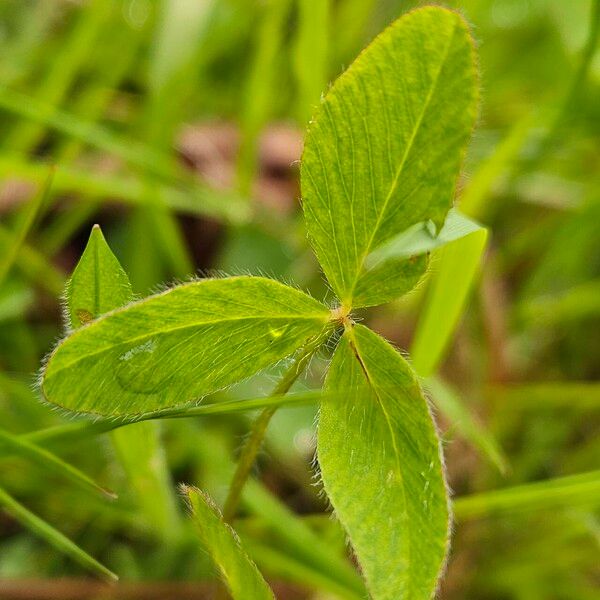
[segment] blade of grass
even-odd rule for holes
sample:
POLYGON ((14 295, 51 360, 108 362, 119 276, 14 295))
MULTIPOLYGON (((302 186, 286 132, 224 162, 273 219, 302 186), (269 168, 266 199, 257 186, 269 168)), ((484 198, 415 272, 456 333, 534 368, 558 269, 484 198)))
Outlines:
POLYGON ((180 184, 185 183, 190 184, 195 181, 182 170, 170 156, 145 145, 135 140, 123 138, 103 127, 39 101, 33 97, 0 85, 0 107, 9 112, 35 122, 42 123, 48 127, 68 136, 81 141, 93 147, 118 157, 127 163, 138 168, 147 173, 169 182, 180 184))
POLYGON ((4 449, 8 448, 12 453, 31 460, 43 468, 60 476, 64 477, 85 491, 100 495, 106 498, 115 499, 116 495, 112 492, 100 486, 96 483, 88 476, 76 468, 45 449, 20 436, 14 435, 4 430, 0 429, 0 446, 4 449))
POLYGON ((454 510, 456 518, 460 521, 491 515, 497 515, 526 510, 554 510, 564 508, 570 508, 577 505, 588 505, 592 506, 600 504, 600 470, 586 473, 553 479, 457 498, 454 502, 454 510))
POLYGON ((196 531, 202 543, 219 570, 224 583, 234 600, 241 600, 248 598, 259 600, 274 599, 274 595, 255 565, 248 556, 236 532, 224 521, 218 508, 214 502, 207 494, 196 488, 182 485, 180 489, 187 502, 196 531))
MULTIPOLYGON (((94 0, 86 4, 85 9, 79 8, 77 21, 70 32, 62 41, 52 59, 52 68, 47 70, 42 80, 33 94, 37 101, 52 105, 60 103, 71 86, 79 71, 87 59, 90 51, 94 46, 94 42, 115 7, 113 1, 99 0, 94 0)), ((28 152, 40 142, 45 130, 44 123, 19 122, 3 140, 4 147, 15 151, 28 152)))
MULTIPOLYGON (((55 297, 60 297, 63 291, 66 280, 65 276, 45 258, 45 256, 30 246, 23 243, 15 260, 20 271, 28 278, 31 283, 44 289, 55 297)), ((11 247, 15 245, 15 236, 10 230, 0 224, 0 255, 5 252, 9 252, 11 247)))
POLYGON ((256 47, 251 62, 244 92, 245 101, 240 123, 241 133, 241 143, 237 166, 238 188, 243 195, 248 195, 251 190, 257 167, 257 144, 260 133, 272 112, 275 89, 275 75, 277 71, 277 62, 281 54, 285 21, 290 11, 290 0, 268 0, 264 5, 255 39, 256 47))
MULTIPOLYGON (((425 305, 414 336, 411 353, 416 370, 422 376, 428 376, 435 372, 453 335, 470 293, 487 241, 486 232, 477 232, 457 241, 437 252, 437 266, 428 283, 425 305)), ((528 115, 517 122, 488 158, 481 163, 461 196, 460 209, 468 217, 480 219, 491 211, 488 201, 494 185, 500 176, 512 167, 534 124, 534 116, 528 115)))
POLYGON ((0 258, 0 287, 13 265, 20 251, 22 246, 31 230, 37 217, 49 199, 54 172, 52 168, 44 184, 41 188, 34 196, 30 203, 24 209, 24 213, 13 235, 13 240, 8 248, 0 258))
POLYGON ((528 410, 553 410, 567 408, 572 410, 595 411, 600 410, 600 383, 593 382, 575 381, 564 382, 560 381, 551 382, 498 385, 488 387, 484 392, 485 396, 495 405, 494 412, 528 410))
POLYGON ((33 9, 28 11, 20 11, 18 29, 19 33, 13 41, 4 40, 3 46, 1 70, 3 82, 12 85, 20 84, 29 74, 32 69, 32 65, 38 64, 38 60, 47 39, 47 34, 51 27, 56 8, 52 3, 42 2, 35 4, 33 9))
POLYGON ((321 94, 326 88, 328 73, 328 46, 329 42, 330 0, 320 0, 316 2, 309 0, 297 0, 297 15, 298 25, 293 58, 298 91, 297 106, 296 111, 302 124, 308 123, 321 94))
POLYGON ((87 420, 79 422, 56 426, 26 434, 25 438, 38 443, 57 443, 66 442, 70 443, 135 423, 149 420, 179 418, 202 417, 212 415, 220 415, 276 407, 295 406, 317 402, 322 399, 323 393, 319 390, 310 392, 282 395, 218 402, 192 407, 171 409, 124 418, 99 419, 92 421, 87 420))
POLYGON ((356 572, 346 560, 334 554, 323 542, 302 520, 298 518, 280 501, 255 481, 249 481, 244 490, 243 503, 251 512, 262 518, 285 544, 288 552, 292 551, 301 559, 302 563, 315 569, 328 581, 330 586, 332 580, 343 587, 346 593, 351 590, 357 597, 364 597, 365 593, 364 585, 356 572))
MULTIPOLYGON (((89 121, 95 121, 100 118, 121 82, 131 70, 138 55, 147 27, 136 28, 128 26, 115 27, 115 23, 109 22, 101 42, 106 38, 107 55, 100 60, 92 83, 78 96, 73 105, 73 113, 89 121)), ((101 205, 101 201, 97 200, 75 205, 71 210, 60 212, 50 224, 45 228, 44 235, 39 244, 48 252, 53 254, 80 229, 83 224, 92 220, 94 215, 101 205)), ((66 139, 61 141, 55 153, 56 162, 65 163, 73 161, 85 146, 82 141, 74 139, 66 139)))
POLYGON ((423 383, 430 393, 435 404, 457 429, 459 433, 485 456, 490 462, 496 466, 501 473, 506 473, 508 466, 507 459, 491 432, 474 418, 468 408, 464 405, 456 392, 444 381, 437 377, 430 377, 423 383))
MULTIPOLYGON (((104 201, 120 201, 132 206, 144 205, 147 201, 144 192, 145 188, 139 177, 106 174, 96 175, 79 168, 63 165, 56 165, 53 186, 54 193, 74 193, 82 195, 80 200, 100 198, 104 201)), ((249 216, 249 212, 244 202, 237 194, 213 189, 198 182, 190 193, 173 186, 161 185, 157 186, 167 205, 178 212, 196 215, 205 215, 232 222, 244 222, 249 216)), ((49 165, 42 161, 26 161, 19 155, 1 154, 0 159, 0 177, 17 177, 41 184, 47 176, 49 165)))
POLYGON ((8 513, 24 527, 47 542, 56 549, 69 557, 75 562, 86 569, 109 581, 117 581, 119 577, 97 561, 64 535, 48 523, 30 511, 0 487, 0 503, 8 513))
POLYGON ((314 587, 334 594, 338 597, 348 600, 359 600, 365 598, 364 593, 357 592, 342 585, 309 565, 300 562, 289 556, 269 546, 256 542, 244 536, 244 542, 250 555, 262 569, 274 576, 307 587, 314 587))
POLYGON ((478 271, 487 240, 487 230, 481 229, 465 237, 452 242, 438 250, 438 264, 432 267, 436 271, 429 283, 429 287, 425 303, 412 344, 411 353, 413 365, 418 374, 423 377, 433 374, 442 358, 456 328, 478 271))
POLYGON ((489 157, 483 160, 478 166, 474 174, 470 177, 467 185, 460 197, 460 210, 465 214, 476 219, 487 221, 495 207, 488 201, 498 180, 513 168, 524 146, 536 123, 537 116, 533 114, 528 114, 517 121, 496 147, 489 157))

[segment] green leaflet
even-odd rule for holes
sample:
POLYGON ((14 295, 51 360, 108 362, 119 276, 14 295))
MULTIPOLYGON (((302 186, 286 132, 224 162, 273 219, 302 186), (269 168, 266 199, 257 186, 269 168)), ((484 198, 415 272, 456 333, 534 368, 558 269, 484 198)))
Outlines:
POLYGON ((264 278, 243 276, 223 279, 207 279, 182 285, 109 313, 79 329, 59 344, 50 356, 43 372, 42 389, 47 401, 71 410, 106 415, 124 415, 141 413, 183 404, 239 381, 289 355, 313 336, 319 334, 330 318, 330 312, 325 306, 303 293, 278 282, 264 278))
POLYGON ((182 486, 182 491, 188 499, 197 531, 203 543, 218 567, 225 582, 234 600, 273 600, 274 596, 270 589, 255 565, 246 555, 234 530, 222 520, 221 514, 210 498, 200 490, 186 486, 182 486))
POLYGON ((327 392, 348 391, 343 402, 324 402, 321 406, 318 431, 318 458, 325 489, 339 519, 347 531, 365 576, 369 590, 375 600, 428 599, 432 596, 447 551, 448 535, 448 509, 438 441, 430 413, 415 375, 404 359, 388 343, 365 327, 358 325, 345 332, 335 353, 326 382, 327 392))
POLYGON ((476 74, 473 44, 466 24, 458 14, 435 6, 407 13, 380 35, 336 82, 321 104, 307 135, 301 168, 301 179, 304 211, 311 241, 329 282, 346 307, 367 306, 387 301, 411 288, 425 268, 424 259, 407 268, 405 261, 389 261, 365 275, 365 259, 375 249, 416 223, 431 220, 439 231, 452 204, 455 185, 465 147, 475 121, 477 98, 476 74))
MULTIPOLYGON (((120 429, 112 431, 112 439, 123 467, 137 493, 139 504, 153 528, 162 532, 164 541, 178 533, 178 514, 163 450, 161 445, 157 423, 139 423, 126 429, 120 429)), ((99 226, 94 225, 87 246, 76 267, 67 287, 66 298, 71 327, 74 329, 112 310, 126 305, 134 299, 129 278, 108 245, 99 226)))
POLYGON ((125 305, 133 300, 133 294, 129 278, 108 246, 99 226, 95 225, 92 229, 87 245, 72 275, 67 287, 66 296, 69 320, 72 328, 76 328, 89 322, 110 311, 125 305))

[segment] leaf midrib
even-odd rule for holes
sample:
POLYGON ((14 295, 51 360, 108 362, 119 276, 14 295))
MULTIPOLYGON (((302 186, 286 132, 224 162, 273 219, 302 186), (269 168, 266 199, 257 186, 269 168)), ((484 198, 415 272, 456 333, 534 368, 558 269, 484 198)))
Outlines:
MULTIPOLYGON (((349 343, 354 355, 358 362, 368 384, 377 400, 383 414, 390 433, 395 456, 395 460, 397 468, 397 473, 401 481, 401 488, 404 502, 402 513, 406 518, 407 514, 407 503, 404 482, 401 469, 400 456, 391 420, 389 415, 374 383, 367 367, 362 357, 353 329, 347 329, 346 332, 349 338, 349 343)), ((408 536, 408 545, 406 553, 407 562, 410 574, 410 558, 412 542, 412 538, 410 534, 408 536)), ((410 575, 408 581, 408 592, 412 588, 410 575)))
POLYGON ((399 180, 409 155, 410 155, 415 140, 434 93, 437 89, 441 74, 449 55, 450 48, 454 40, 458 22, 454 21, 452 29, 436 74, 433 80, 425 102, 413 129, 406 148, 382 207, 379 213, 374 227, 367 245, 359 262, 359 267, 356 271, 354 281, 350 290, 350 295, 348 304, 351 306, 354 292, 364 269, 364 263, 367 257, 370 253, 373 242, 381 225, 382 220, 392 196, 398 185, 399 180))
MULTIPOLYGON (((75 365, 84 360, 110 352, 120 347, 143 341, 161 334, 166 334, 209 325, 242 321, 259 320, 276 321, 283 320, 286 322, 302 320, 314 320, 327 324, 327 319, 323 319, 323 315, 316 316, 310 315, 289 315, 276 317, 259 315, 250 315, 242 317, 230 317, 222 319, 209 321, 196 321, 192 324, 188 324, 167 329, 156 330, 150 333, 128 339, 105 347, 95 352, 88 353, 81 357, 79 357, 65 365, 61 366, 50 373, 45 375, 44 379, 55 376, 62 371, 75 365)), ((63 346, 61 343, 51 355, 49 361, 53 359, 63 346)), ((79 330, 63 343, 67 343, 80 332, 87 330, 87 327, 79 330)))
POLYGON ((98 234, 94 231, 94 245, 93 250, 94 272, 94 304, 93 313, 94 317, 98 317, 100 314, 100 270, 99 253, 98 234))

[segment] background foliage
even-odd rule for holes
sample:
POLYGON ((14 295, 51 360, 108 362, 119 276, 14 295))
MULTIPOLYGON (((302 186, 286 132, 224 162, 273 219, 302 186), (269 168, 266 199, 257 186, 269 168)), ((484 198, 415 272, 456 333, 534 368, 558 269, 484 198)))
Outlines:
MULTIPOLYGON (((185 582, 214 580, 214 567, 198 543, 175 484, 183 480, 222 500, 250 412, 130 425, 139 431, 120 440, 78 426, 40 403, 32 385, 41 359, 62 334, 61 301, 65 281, 82 252, 93 224, 98 223, 132 280, 135 295, 210 269, 231 273, 263 273, 296 283, 322 298, 327 292, 307 243, 299 209, 297 179, 303 131, 322 90, 378 31, 402 12, 421 3, 389 0, 341 0, 337 2, 221 0, 101 0, 87 2, 6 0, 0 4, 0 436, 1 457, 0 494, 0 592, 10 598, 23 588, 44 598, 65 596, 84 571, 25 528, 32 510, 122 577, 121 597, 141 597, 149 581, 160 581, 173 597, 202 597, 206 590, 185 582), (32 453, 25 440, 35 441, 79 469, 66 481, 59 465, 32 453), (120 495, 110 504, 83 474, 120 495), (65 578, 58 593, 50 580, 65 578)), ((539 599, 591 599, 597 595, 599 535, 598 507, 600 303, 598 155, 600 70, 597 48, 600 3, 583 0, 458 0, 450 3, 472 23, 479 44, 483 105, 458 196, 461 210, 490 228, 483 266, 470 295, 462 283, 471 264, 475 273, 482 240, 470 236, 435 253, 430 280, 401 302, 360 313, 371 327, 402 348, 413 348, 413 364, 426 381, 443 435, 450 484, 456 497, 453 551, 441 592, 442 598, 539 599), (461 318, 461 297, 468 302, 461 318)), ((322 516, 327 509, 312 476, 314 403, 279 411, 271 424, 258 482, 247 488, 240 527, 245 546, 281 597, 360 597, 360 587, 344 559, 344 538, 333 522, 322 516)), ((218 395, 222 401, 261 396, 272 387, 272 372, 218 395)), ((296 391, 311 390, 322 378, 322 361, 316 360, 296 391)), ((96 588, 87 582, 77 598, 96 588)))

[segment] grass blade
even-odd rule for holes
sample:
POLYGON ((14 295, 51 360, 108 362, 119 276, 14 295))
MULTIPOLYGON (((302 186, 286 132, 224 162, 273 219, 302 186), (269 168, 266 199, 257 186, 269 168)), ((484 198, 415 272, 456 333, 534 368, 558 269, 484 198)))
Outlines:
POLYGON ((341 598, 345 600, 361 600, 365 598, 365 593, 360 593, 346 587, 309 565, 300 562, 292 557, 264 544, 259 543, 245 537, 244 541, 252 558, 268 573, 288 581, 305 586, 314 587, 331 593, 336 598, 341 598))
POLYGON ((468 408, 464 406, 461 400, 456 393, 447 383, 436 377, 430 377, 425 382, 425 387, 430 393, 435 404, 457 429, 459 433, 484 455, 490 462, 496 466, 501 473, 506 473, 508 466, 507 458, 491 433, 480 423, 474 418, 468 408))
POLYGON ((198 489, 182 485, 181 490, 188 500, 195 526, 200 538, 218 567, 227 586, 234 600, 245 600, 249 598, 253 600, 273 600, 274 596, 255 565, 247 556, 236 533, 224 522, 218 509, 211 499, 198 489))
POLYGON ((112 492, 98 485, 90 477, 52 453, 21 436, 14 435, 4 430, 0 429, 0 446, 3 450, 8 449, 12 454, 21 456, 33 461, 41 467, 58 475, 64 477, 85 491, 100 495, 106 498, 114 499, 118 496, 112 492))
POLYGON ((454 332, 475 279, 487 241, 487 230, 481 229, 463 238, 450 243, 439 250, 438 262, 434 265, 435 273, 430 281, 424 308, 420 317, 411 350, 412 363, 419 376, 426 377, 434 373, 441 360, 454 332))
POLYGON ((12 236, 13 240, 9 243, 8 248, 0 258, 0 287, 8 274, 16 259, 37 217, 42 210, 50 195, 54 173, 52 168, 43 186, 35 195, 29 205, 25 207, 21 222, 12 236))
POLYGON ((244 92, 246 100, 241 117, 241 144, 237 163, 238 190, 246 196, 251 190, 257 166, 257 142, 260 133, 272 111, 275 92, 274 83, 274 75, 277 71, 277 63, 282 49, 284 24, 290 8, 290 0, 268 0, 262 9, 260 27, 257 28, 256 46, 244 92))
MULTIPOLYGON (((145 206, 147 202, 144 183, 138 177, 108 174, 97 175, 72 166, 56 165, 53 183, 54 194, 64 193, 68 194, 75 193, 85 200, 119 201, 132 206, 145 206)), ((167 206, 173 210, 187 214, 210 216, 230 222, 237 223, 247 221, 250 212, 244 201, 235 193, 215 190, 196 181, 192 190, 184 190, 174 186, 157 184, 156 189, 167 206)), ((21 155, 3 154, 0 157, 0 176, 9 177, 16 176, 40 184, 44 183, 48 170, 48 164, 41 161, 27 161, 21 155)))
POLYGON ((350 591, 360 597, 364 597, 365 589, 360 577, 347 561, 340 557, 335 555, 313 531, 300 519, 295 515, 279 500, 256 482, 251 480, 246 485, 243 496, 244 503, 249 510, 264 520, 286 544, 286 548, 295 553, 305 564, 322 573, 322 576, 330 582, 333 580, 347 592, 350 591))
POLYGON ((190 418, 214 415, 222 415, 274 407, 298 406, 317 402, 323 398, 323 393, 319 390, 311 392, 218 402, 198 406, 164 410, 123 418, 97 419, 93 421, 84 421, 51 427, 26 434, 26 438, 36 442, 53 443, 72 443, 90 436, 97 435, 136 423, 151 420, 178 418, 190 418))
POLYGON ((0 487, 0 503, 8 513, 24 527, 36 535, 86 569, 109 581, 118 581, 118 576, 100 563, 60 532, 48 523, 30 511, 0 487))
POLYGON ((600 471, 593 471, 587 473, 541 481, 454 499, 454 510, 456 518, 460 521, 487 516, 492 516, 526 510, 554 510, 564 508, 571 508, 576 505, 593 506, 600 504, 600 471))
POLYGON ((293 57, 293 61, 298 89, 297 112, 302 123, 308 123, 322 93, 326 88, 328 73, 328 48, 330 40, 330 18, 331 4, 330 0, 320 0, 316 2, 309 0, 297 0, 297 14, 298 24, 293 57))

